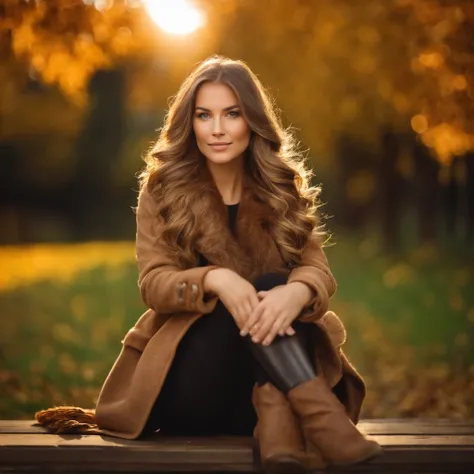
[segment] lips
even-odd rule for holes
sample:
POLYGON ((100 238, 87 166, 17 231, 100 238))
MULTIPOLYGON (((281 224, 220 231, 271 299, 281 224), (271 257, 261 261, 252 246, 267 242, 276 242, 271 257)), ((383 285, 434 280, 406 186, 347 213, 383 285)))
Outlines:
POLYGON ((216 151, 223 151, 227 149, 229 147, 231 143, 221 142, 217 142, 215 143, 211 143, 210 146, 216 151))

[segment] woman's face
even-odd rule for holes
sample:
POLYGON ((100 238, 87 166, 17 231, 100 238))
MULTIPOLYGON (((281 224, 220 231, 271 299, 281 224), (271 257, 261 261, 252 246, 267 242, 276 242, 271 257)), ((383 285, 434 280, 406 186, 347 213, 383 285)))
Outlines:
POLYGON ((242 155, 249 145, 251 131, 249 125, 243 117, 236 94, 229 86, 221 83, 204 83, 198 90, 196 97, 196 103, 193 121, 193 127, 198 147, 202 154, 213 163, 220 164, 228 163, 242 155))

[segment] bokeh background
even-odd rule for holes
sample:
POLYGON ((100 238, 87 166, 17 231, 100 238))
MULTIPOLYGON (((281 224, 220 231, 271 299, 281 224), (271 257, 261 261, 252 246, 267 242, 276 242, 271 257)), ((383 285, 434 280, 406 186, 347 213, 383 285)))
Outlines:
POLYGON ((362 417, 474 417, 474 61, 474 2, 457 0, 151 0, 147 2, 118 0, 1 0, 0 9, 0 418, 32 418, 36 410, 60 404, 93 407, 102 383, 119 352, 123 336, 145 309, 138 292, 134 247, 137 174, 143 165, 142 157, 156 137, 170 98, 196 63, 215 53, 246 61, 271 92, 281 110, 285 126, 292 126, 315 170, 315 183, 323 186, 324 215, 335 244, 326 250, 339 286, 331 305, 349 329, 346 350, 368 383, 368 393, 362 417))

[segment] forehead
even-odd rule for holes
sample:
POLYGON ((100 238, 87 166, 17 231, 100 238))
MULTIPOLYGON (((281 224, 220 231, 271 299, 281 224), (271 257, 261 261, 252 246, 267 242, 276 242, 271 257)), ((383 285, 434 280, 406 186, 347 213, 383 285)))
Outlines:
POLYGON ((225 84, 221 83, 204 83, 198 90, 196 97, 196 107, 199 106, 209 109, 222 109, 230 106, 239 104, 237 96, 231 88, 225 84))

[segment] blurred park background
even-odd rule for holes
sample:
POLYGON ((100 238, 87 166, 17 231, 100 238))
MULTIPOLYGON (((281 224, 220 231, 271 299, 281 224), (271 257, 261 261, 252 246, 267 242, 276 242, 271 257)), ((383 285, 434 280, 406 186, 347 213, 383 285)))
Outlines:
POLYGON ((474 417, 474 32, 474 2, 459 0, 158 0, 0 0, 0 418, 33 418, 34 411, 59 404, 93 407, 103 381, 120 350, 122 338, 145 309, 138 292, 134 247, 137 188, 136 175, 143 165, 142 156, 154 140, 167 108, 167 101, 196 63, 215 53, 246 61, 272 93, 281 109, 285 125, 293 127, 315 169, 315 184, 322 183, 327 227, 336 243, 326 250, 339 286, 331 308, 339 314, 349 331, 346 350, 368 383, 368 394, 362 417, 474 417))

